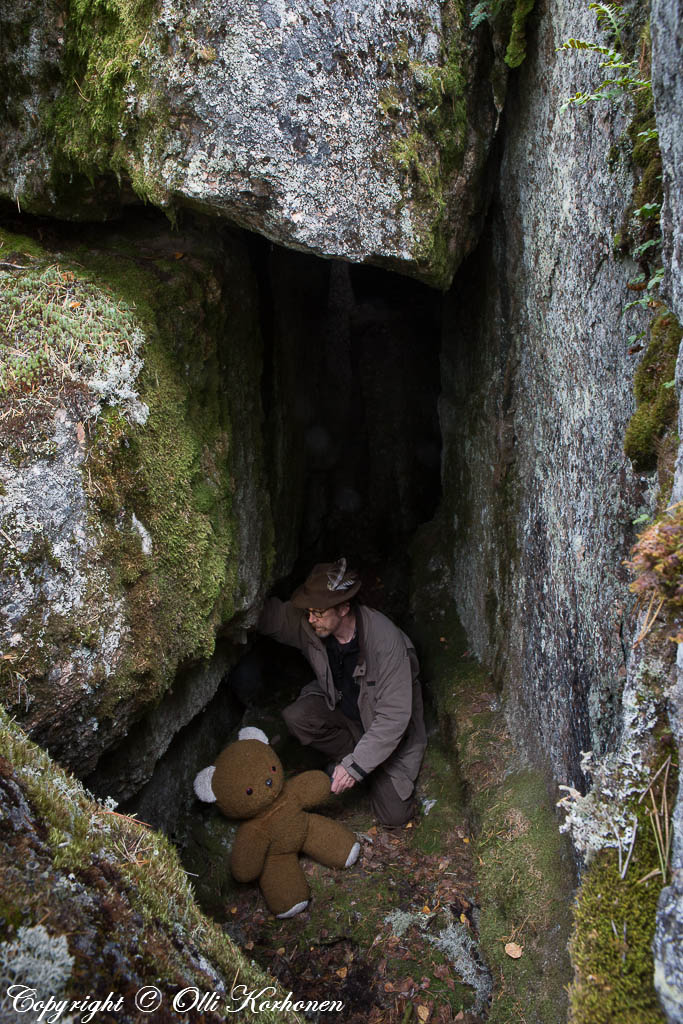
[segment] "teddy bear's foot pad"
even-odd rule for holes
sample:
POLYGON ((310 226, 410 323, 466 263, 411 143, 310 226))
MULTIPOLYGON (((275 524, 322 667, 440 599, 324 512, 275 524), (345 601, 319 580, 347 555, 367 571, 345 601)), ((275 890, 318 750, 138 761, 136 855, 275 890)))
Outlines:
POLYGON ((303 911, 309 906, 309 899, 296 904, 288 910, 282 913, 276 915, 278 919, 292 918, 303 911))
POLYGON ((352 847, 344 866, 349 867, 356 863, 359 856, 360 850, 360 843, 356 842, 352 847))

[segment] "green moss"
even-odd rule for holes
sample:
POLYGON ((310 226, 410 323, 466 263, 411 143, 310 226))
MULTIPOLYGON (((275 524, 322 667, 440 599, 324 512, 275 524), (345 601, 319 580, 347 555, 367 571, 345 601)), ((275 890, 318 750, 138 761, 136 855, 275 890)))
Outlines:
POLYGON ((0 236, 3 250, 19 250, 15 259, 7 260, 8 266, 0 269, 0 394, 13 399, 49 382, 54 387, 69 379, 92 373, 115 358, 125 358, 137 349, 136 326, 132 308, 113 300, 107 290, 96 286, 82 268, 57 263, 27 239, 4 232, 0 236))
MULTIPOLYGON (((93 800, 80 784, 56 765, 45 752, 29 741, 0 708, 0 757, 7 759, 38 820, 37 828, 45 835, 52 852, 49 878, 44 872, 45 889, 59 877, 77 879, 81 886, 92 886, 90 901, 94 915, 103 905, 102 924, 109 929, 106 942, 122 950, 135 938, 136 962, 130 966, 131 974, 138 970, 138 953, 142 954, 149 977, 162 979, 163 986, 189 982, 187 972, 196 966, 178 952, 182 945, 206 958, 222 976, 226 985, 245 984, 250 988, 273 984, 272 979, 248 962, 219 926, 199 912, 187 877, 172 846, 164 837, 130 818, 113 814, 93 800), (106 896, 92 883, 103 867, 106 896), (139 945, 140 926, 145 930, 145 942, 139 945)), ((21 923, 54 915, 56 896, 45 891, 20 908, 4 890, 0 899, 1 926, 7 934, 21 923), (46 897, 51 913, 45 913, 46 897)), ((299 1021, 297 1014, 263 1011, 264 1021, 299 1021)), ((40 879, 34 878, 32 888, 37 890, 40 879)), ((23 893, 17 888, 17 900, 22 901, 23 893)), ((98 923, 93 916, 93 931, 98 923)))
POLYGON ((650 470, 657 466, 660 443, 666 433, 674 431, 677 423, 678 401, 672 384, 678 351, 683 333, 675 316, 669 310, 659 314, 650 327, 650 338, 647 350, 635 374, 634 385, 637 408, 627 428, 624 443, 625 452, 638 470, 650 470))
MULTIPOLYGON (((260 578, 268 574, 272 557, 272 524, 265 483, 261 481, 260 338, 256 311, 249 299, 251 286, 247 261, 229 291, 223 289, 220 262, 207 252, 184 259, 173 258, 174 240, 158 259, 141 261, 138 247, 100 240, 96 249, 82 248, 68 259, 35 250, 38 279, 46 265, 51 276, 45 287, 58 290, 67 286, 77 300, 64 325, 67 338, 79 316, 89 314, 89 343, 98 339, 92 327, 111 312, 127 329, 106 325, 110 341, 123 349, 134 334, 144 363, 135 384, 150 413, 143 426, 129 421, 121 408, 104 405, 97 419, 88 419, 82 477, 89 504, 91 524, 115 595, 124 594, 123 614, 128 628, 123 657, 109 676, 89 680, 100 685, 96 715, 115 714, 117 701, 126 698, 143 707, 158 698, 173 681, 178 665, 211 655, 217 630, 245 606, 241 567, 249 553, 240 549, 236 529, 252 514, 257 526, 249 526, 263 556, 262 566, 253 568, 260 578), (233 503, 247 457, 251 460, 248 492, 257 505, 249 512, 233 503), (98 321, 83 297, 97 299, 98 321)), ((50 706, 49 659, 69 661, 74 645, 98 646, 92 631, 92 605, 73 612, 70 636, 62 636, 42 606, 32 610, 34 621, 21 622, 22 658, 1 663, 6 706, 22 707, 28 691, 34 699, 32 715, 40 717, 50 706)), ((89 379, 88 365, 72 361, 76 379, 89 379)), ((24 248, 23 240, 5 236, 7 245, 24 248)), ((45 373, 38 375, 37 387, 46 387, 45 373)), ((90 596, 99 605, 103 595, 98 591, 90 596)), ((16 551, 9 549, 7 559, 16 561, 16 551)), ((22 404, 26 420, 31 408, 22 404)))
MULTIPOLYGON (((482 955, 492 972, 494 989, 488 1020, 501 1024, 518 1020, 560 1021, 565 1018, 570 967, 565 948, 570 926, 569 906, 574 879, 569 843, 558 832, 558 823, 541 774, 519 766, 519 756, 510 739, 493 680, 467 652, 467 640, 452 603, 445 595, 434 597, 439 583, 424 577, 424 567, 418 588, 426 605, 446 609, 446 614, 431 621, 420 619, 412 629, 420 646, 421 664, 438 720, 440 738, 446 748, 457 753, 457 791, 465 797, 472 835, 472 848, 480 901, 479 937, 482 955), (512 940, 523 948, 522 958, 514 960, 505 953, 505 944, 512 940)), ((428 565, 428 559, 421 561, 419 543, 413 553, 413 565, 428 565)))
POLYGON ((47 129, 53 139, 58 169, 67 176, 75 170, 92 179, 99 173, 127 174, 139 195, 160 205, 168 201, 164 189, 145 175, 141 153, 137 153, 138 139, 144 135, 146 147, 161 149, 167 125, 167 112, 161 109, 159 94, 149 73, 149 47, 147 35, 156 11, 154 0, 71 0, 65 32, 63 90, 46 117, 47 129), (142 93, 145 98, 145 115, 136 115, 136 100, 142 93))
POLYGON ((509 40, 504 59, 506 64, 511 68, 516 68, 522 64, 526 56, 526 28, 527 20, 535 5, 535 0, 516 0, 513 12, 509 40))
MULTIPOLYGON (((628 1019, 642 1024, 663 1024, 665 1018, 655 993, 652 948, 658 899, 662 884, 654 829, 648 813, 648 802, 644 801, 634 807, 638 817, 638 829, 632 855, 625 876, 621 877, 616 850, 605 850, 595 857, 584 874, 574 909, 574 927, 570 947, 575 977, 570 989, 570 1024, 619 1024, 628 1019)), ((669 778, 672 803, 676 787, 676 777, 673 771, 669 778)))
MULTIPOLYGON (((171 277, 162 279, 109 259, 107 269, 101 271, 118 293, 134 303, 146 337, 145 364, 138 383, 150 411, 145 427, 131 427, 114 409, 100 419, 89 463, 88 490, 107 521, 106 548, 111 563, 126 585, 135 637, 131 682, 142 674, 153 691, 169 680, 163 678, 179 659, 206 657, 212 654, 217 626, 232 619, 239 594, 235 518, 242 512, 233 508, 234 477, 231 407, 255 389, 260 363, 260 344, 247 305, 222 310, 220 290, 210 271, 201 277, 189 266, 170 263, 171 277), (153 541, 151 555, 142 554, 139 535, 128 525, 122 530, 118 521, 121 508, 134 511, 153 541), (224 316, 231 320, 226 332, 224 316)), ((254 403, 253 437, 257 443, 260 409, 254 403)), ((262 509, 264 536, 270 527, 269 511, 262 509)))
POLYGON ((427 227, 418 247, 418 264, 430 269, 430 277, 447 287, 452 277, 452 258, 448 245, 447 191, 453 173, 461 167, 465 151, 467 128, 466 78, 467 60, 461 5, 455 0, 448 0, 442 11, 442 48, 437 65, 411 60, 407 41, 399 43, 390 57, 396 81, 382 90, 379 100, 379 110, 396 132, 391 154, 406 182, 410 183, 410 198, 424 208, 427 227), (415 111, 407 124, 400 123, 405 110, 415 111))
POLYGON ((659 147, 653 96, 651 86, 647 78, 651 56, 650 21, 643 25, 638 44, 640 71, 645 85, 632 92, 632 116, 624 138, 625 147, 630 151, 630 160, 635 179, 633 193, 625 212, 619 236, 619 251, 624 256, 633 253, 640 263, 643 271, 647 276, 654 256, 659 257, 656 246, 642 249, 647 243, 658 242, 660 237, 659 212, 663 196, 661 155, 659 147))
POLYGON ((484 21, 488 21, 503 38, 508 40, 504 60, 510 68, 517 68, 526 58, 526 22, 535 5, 535 0, 482 0, 474 6, 470 18, 471 27, 475 28, 484 21))

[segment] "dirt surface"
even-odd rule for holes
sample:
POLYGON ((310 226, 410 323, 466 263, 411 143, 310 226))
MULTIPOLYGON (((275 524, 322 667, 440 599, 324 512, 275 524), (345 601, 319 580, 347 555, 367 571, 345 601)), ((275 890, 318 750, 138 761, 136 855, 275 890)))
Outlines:
POLYGON ((343 1001, 343 1009, 315 1015, 315 1019, 376 1024, 414 1021, 428 1022, 479 1021, 481 1017, 470 1012, 475 1000, 472 987, 463 984, 460 973, 450 956, 434 943, 454 922, 476 939, 476 895, 467 828, 437 749, 430 749, 420 780, 421 813, 403 829, 386 829, 372 822, 367 796, 351 792, 324 812, 346 823, 356 833, 362 846, 359 861, 347 871, 336 871, 301 858, 313 895, 309 908, 293 919, 280 921, 269 914, 256 885, 239 886, 224 907, 224 927, 246 952, 293 993, 292 999, 343 1001))

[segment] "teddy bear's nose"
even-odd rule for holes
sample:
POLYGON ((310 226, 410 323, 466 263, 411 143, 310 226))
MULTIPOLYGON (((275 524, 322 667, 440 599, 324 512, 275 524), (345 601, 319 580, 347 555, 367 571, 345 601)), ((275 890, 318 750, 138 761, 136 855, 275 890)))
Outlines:
POLYGON ((272 787, 272 780, 273 779, 269 778, 267 779, 266 780, 266 785, 270 787, 272 787))

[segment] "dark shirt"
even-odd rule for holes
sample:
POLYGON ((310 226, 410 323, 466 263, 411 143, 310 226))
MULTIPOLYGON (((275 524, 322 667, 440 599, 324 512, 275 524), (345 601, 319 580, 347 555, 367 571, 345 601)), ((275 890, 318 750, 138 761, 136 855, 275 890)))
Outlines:
POLYGON ((353 674, 358 662, 359 649, 357 633, 352 638, 347 644, 341 644, 332 634, 324 639, 329 663, 336 689, 341 693, 341 701, 338 707, 349 718, 360 721, 360 714, 358 708, 359 685, 355 680, 353 674))

